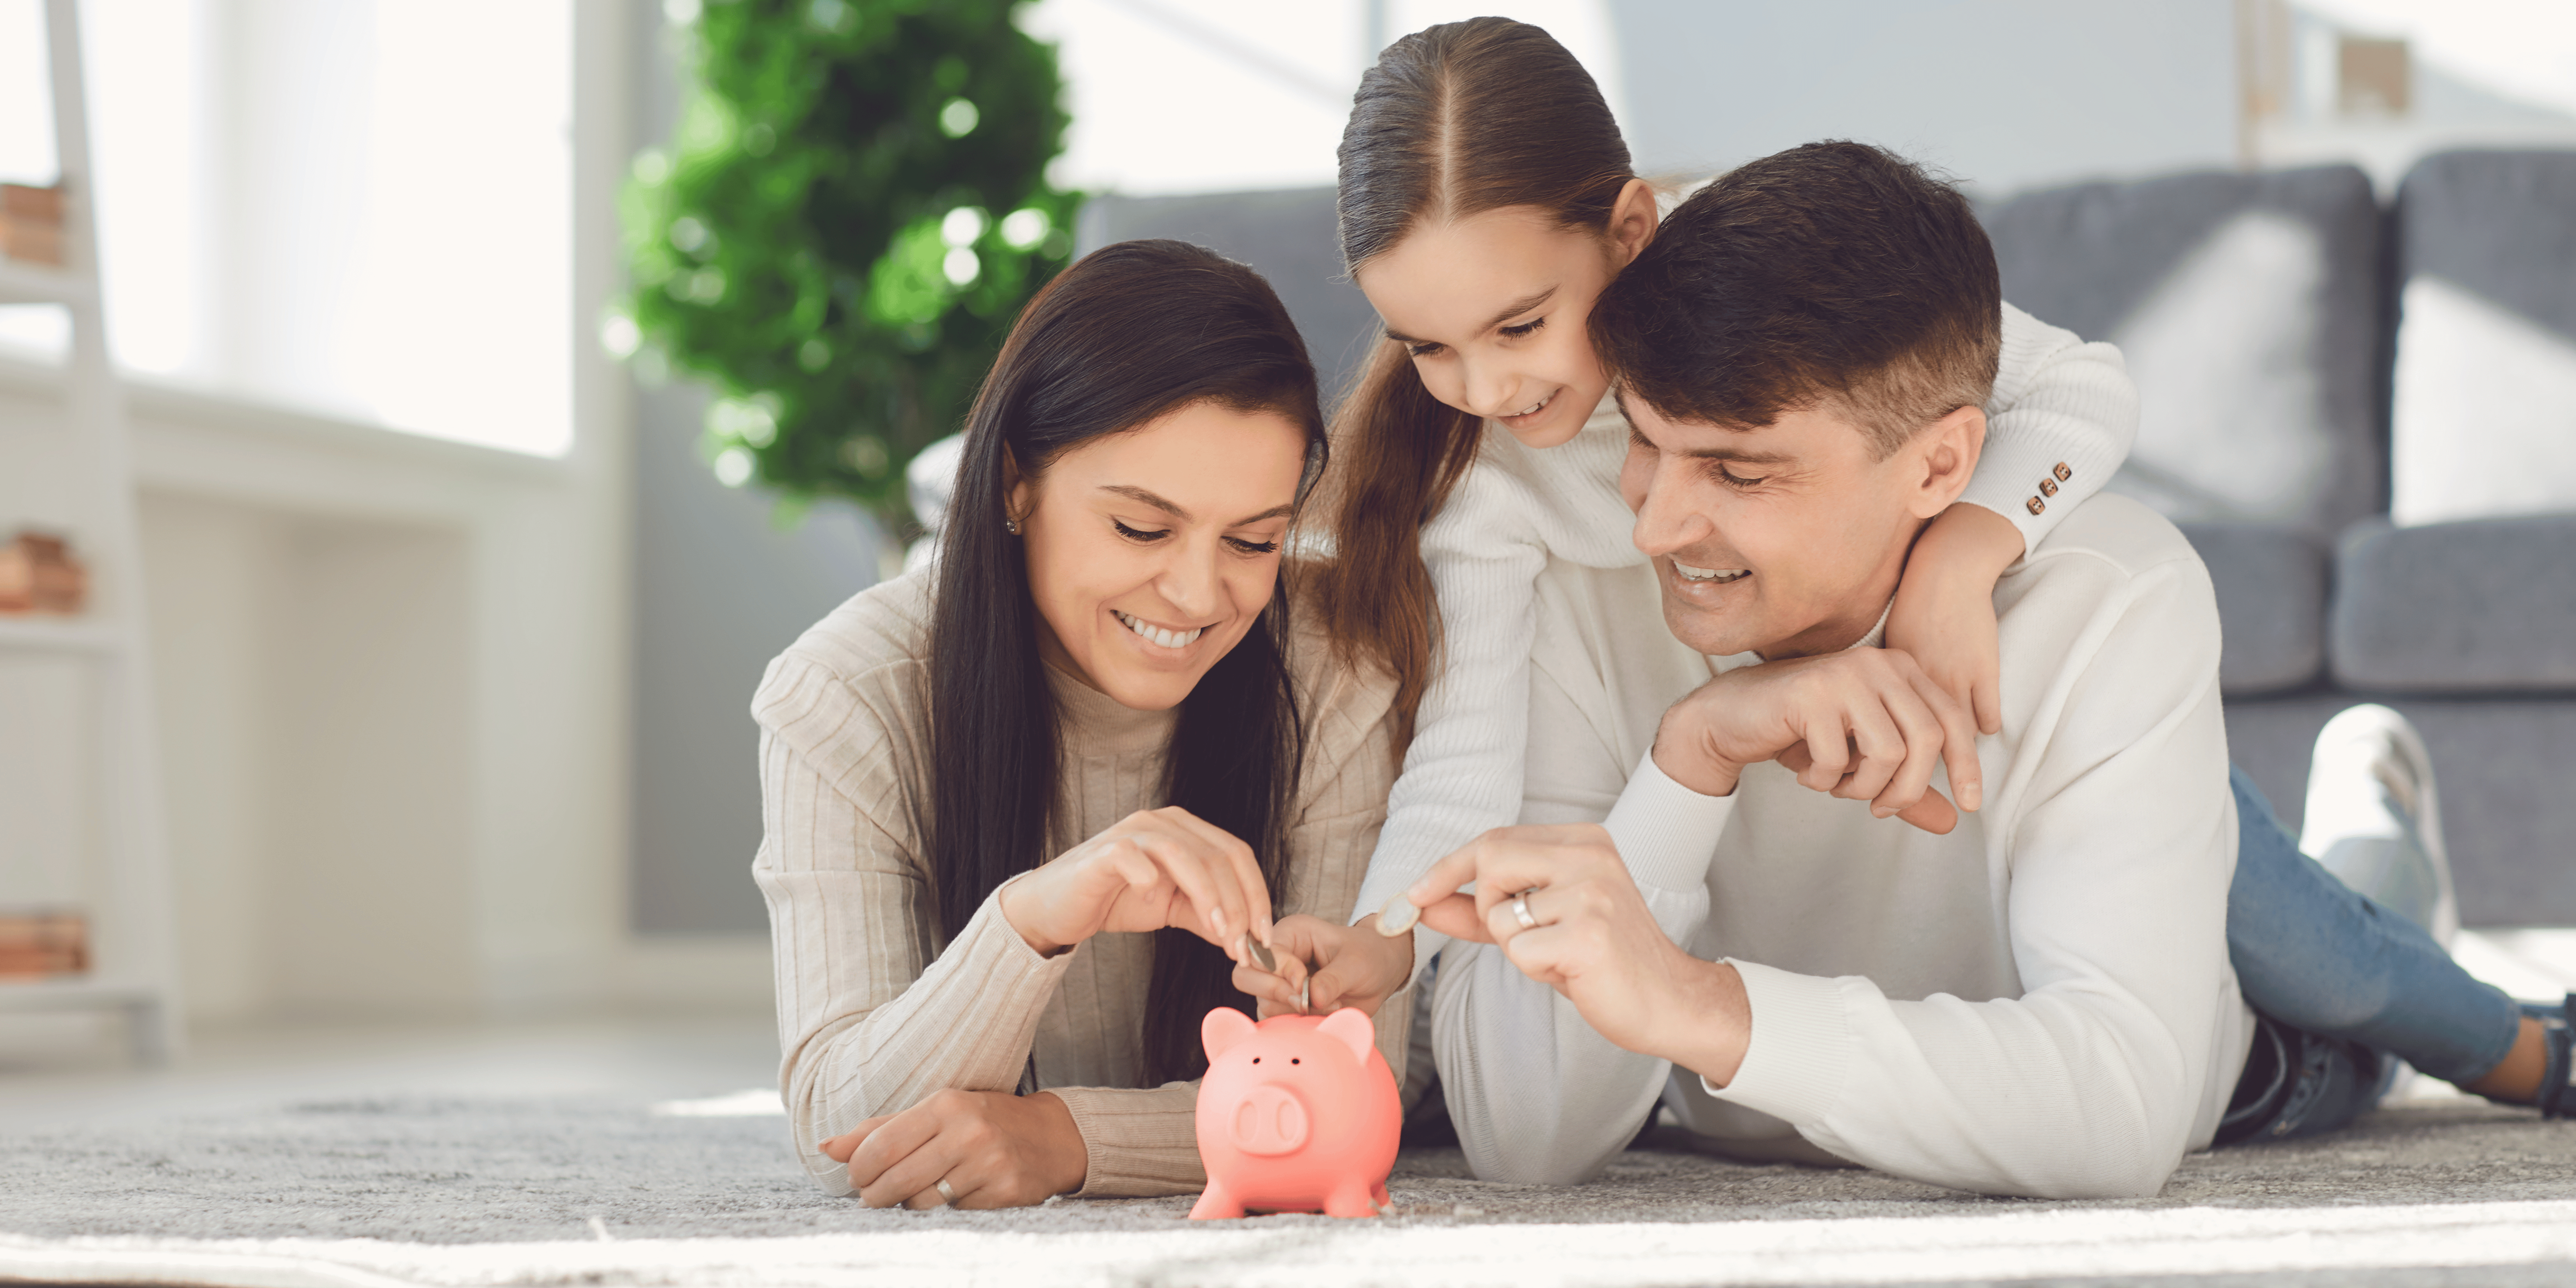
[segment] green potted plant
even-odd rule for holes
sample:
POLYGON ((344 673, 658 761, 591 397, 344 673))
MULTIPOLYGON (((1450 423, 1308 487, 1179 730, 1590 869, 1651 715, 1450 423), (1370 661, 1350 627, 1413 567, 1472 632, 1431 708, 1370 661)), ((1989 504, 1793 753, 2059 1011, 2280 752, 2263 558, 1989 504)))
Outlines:
POLYGON ((603 330, 611 350, 707 380, 717 391, 706 418, 705 456, 721 482, 772 488, 789 520, 818 498, 850 497, 900 527, 904 520, 903 466, 922 446, 957 429, 1011 321, 1031 294, 1067 262, 1078 195, 1049 187, 1044 168, 1060 151, 1067 120, 1054 48, 1021 32, 1013 19, 1025 0, 708 0, 691 18, 695 79, 671 145, 639 154, 621 201, 633 289, 603 330))

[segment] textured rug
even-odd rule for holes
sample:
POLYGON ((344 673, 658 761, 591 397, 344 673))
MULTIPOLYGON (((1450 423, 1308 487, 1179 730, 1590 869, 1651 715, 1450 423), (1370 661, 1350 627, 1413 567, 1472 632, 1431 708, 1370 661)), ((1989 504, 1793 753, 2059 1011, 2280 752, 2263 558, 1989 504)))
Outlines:
POLYGON ((2576 1125, 2468 1100, 2398 1106, 2326 1139, 2195 1155, 2155 1199, 2120 1203, 1993 1200, 1863 1172, 1736 1165, 1680 1150, 1661 1133, 1620 1157, 1598 1183, 1561 1189, 1476 1182, 1455 1150, 1408 1151, 1390 1181, 1393 1212, 1373 1222, 1290 1216, 1191 1224, 1187 1199, 1070 1201, 1003 1213, 871 1211, 814 1192, 792 1166, 776 1116, 656 1116, 644 1102, 597 1098, 538 1101, 401 1098, 310 1101, 253 1114, 36 1129, 0 1141, 0 1281, 216 1284, 1100 1284, 2145 1282, 2186 1275, 2203 1282, 2534 1283, 2576 1281, 2576 1125))

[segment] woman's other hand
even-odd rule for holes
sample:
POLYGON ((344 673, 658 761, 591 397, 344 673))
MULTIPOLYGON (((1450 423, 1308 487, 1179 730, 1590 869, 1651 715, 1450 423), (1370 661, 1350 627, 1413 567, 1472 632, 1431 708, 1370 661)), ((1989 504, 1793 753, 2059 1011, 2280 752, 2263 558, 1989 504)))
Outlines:
MULTIPOLYGON (((1991 735, 2001 730, 1997 625, 1992 592, 2001 573, 2024 554, 2024 539, 2011 522, 1981 505, 1963 501, 1950 506, 1924 531, 1909 559, 1887 622, 1887 645, 1911 653, 1927 674, 1971 713, 1980 732, 1991 735)), ((1978 803, 1964 799, 1960 804, 1974 810, 1978 803)))
POLYGON ((1041 955, 1052 955, 1101 932, 1147 932, 1173 926, 1196 933, 1239 959, 1239 940, 1246 932, 1268 942, 1272 912, 1267 888, 1252 850, 1243 841, 1175 806, 1133 814, 1041 867, 1003 885, 998 891, 1003 917, 1041 955))
POLYGON ((847 1165, 850 1182, 865 1206, 926 1209, 948 1204, 965 1210, 1026 1206, 1082 1187, 1087 1176, 1087 1149, 1069 1110, 1060 1099, 1044 1091, 1027 1096, 945 1089, 900 1113, 867 1119, 851 1132, 820 1142, 823 1154, 847 1165), (937 1185, 944 1180, 954 1198, 942 1194, 937 1185))
POLYGON ((1279 920, 1268 943, 1282 970, 1276 975, 1247 962, 1236 967, 1233 986, 1257 999, 1260 1018, 1299 1013, 1300 984, 1305 983, 1305 1014, 1325 1015, 1344 1007, 1355 1007, 1371 1015, 1410 980, 1413 963, 1413 939, 1409 933, 1390 938, 1377 933, 1375 913, 1357 925, 1341 925, 1301 913, 1279 920))

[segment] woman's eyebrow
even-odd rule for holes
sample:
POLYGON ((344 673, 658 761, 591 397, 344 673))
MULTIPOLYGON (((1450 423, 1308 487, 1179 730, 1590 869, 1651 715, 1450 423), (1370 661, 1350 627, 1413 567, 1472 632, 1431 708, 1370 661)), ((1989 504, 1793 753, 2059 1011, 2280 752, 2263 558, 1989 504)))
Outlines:
MULTIPOLYGON (((1151 507, 1185 523, 1193 521, 1191 513, 1179 505, 1147 489, 1131 485, 1102 485, 1099 490, 1115 494, 1151 507)), ((1294 511, 1293 504, 1281 504, 1257 514, 1240 519, 1230 526, 1239 527, 1291 515, 1294 511)))
POLYGON ((1183 507, 1145 488, 1129 485, 1102 485, 1099 490, 1122 496, 1160 511, 1176 519, 1186 522, 1194 517, 1183 507))

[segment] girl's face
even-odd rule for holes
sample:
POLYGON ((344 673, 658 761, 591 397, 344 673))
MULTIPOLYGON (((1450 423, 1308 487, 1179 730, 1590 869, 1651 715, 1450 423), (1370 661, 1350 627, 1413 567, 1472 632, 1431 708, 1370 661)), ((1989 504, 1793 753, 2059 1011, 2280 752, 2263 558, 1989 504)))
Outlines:
POLYGON ((1129 431, 1103 436, 1059 454, 1038 479, 1016 478, 1008 502, 1021 527, 1029 581, 1041 621, 1039 648, 1047 661, 1129 708, 1160 711, 1180 704, 1210 667, 1244 638, 1270 600, 1306 454, 1306 434, 1296 423, 1278 413, 1237 411, 1214 403, 1197 402, 1129 431))
POLYGON ((1605 231, 1564 227, 1543 210, 1527 206, 1492 209, 1452 221, 1418 226, 1394 247, 1363 264, 1354 277, 1384 322, 1388 337, 1405 345, 1428 392, 1448 406, 1501 423, 1525 445, 1544 449, 1574 437, 1606 391, 1607 381, 1591 349, 1586 328, 1589 311, 1608 282, 1651 240, 1656 220, 1653 191, 1636 179, 1622 191, 1605 231))

